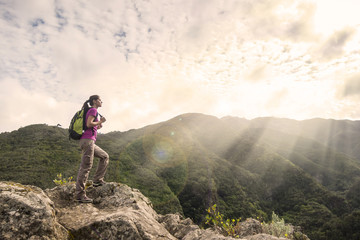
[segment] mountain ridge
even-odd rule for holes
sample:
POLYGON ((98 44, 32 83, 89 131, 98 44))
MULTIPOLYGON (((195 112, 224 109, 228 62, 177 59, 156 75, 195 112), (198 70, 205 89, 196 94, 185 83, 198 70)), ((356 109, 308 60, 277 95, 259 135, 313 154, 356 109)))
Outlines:
MULTIPOLYGON (((359 185, 360 159, 356 150, 360 121, 324 120, 304 121, 270 118, 252 121, 231 117, 219 118, 199 113, 189 113, 179 115, 166 121, 123 132, 112 132, 99 135, 97 144, 110 154, 110 164, 107 175, 108 180, 124 183, 141 190, 154 204, 155 209, 161 213, 179 212, 201 224, 206 209, 216 202, 226 217, 258 217, 268 220, 273 210, 290 222, 303 227, 307 235, 312 239, 356 239, 358 233, 354 224, 350 224, 350 229, 344 225, 348 221, 357 219, 360 203, 356 191, 359 185), (346 138, 348 143, 342 143, 346 138), (333 229, 340 229, 338 233, 333 229)), ((60 172, 65 176, 75 176, 80 159, 78 143, 68 140, 66 129, 43 125, 31 125, 10 133, 0 134, 0 149, 2 153, 0 171, 1 180, 10 180, 42 187, 49 187, 56 174, 60 172)))

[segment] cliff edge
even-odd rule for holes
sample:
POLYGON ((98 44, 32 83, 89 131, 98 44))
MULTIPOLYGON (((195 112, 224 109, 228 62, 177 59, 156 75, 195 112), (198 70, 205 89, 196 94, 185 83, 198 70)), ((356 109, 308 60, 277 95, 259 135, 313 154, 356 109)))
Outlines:
MULTIPOLYGON (((210 229, 201 229, 189 219, 185 219, 177 214, 160 215, 155 212, 149 199, 138 190, 123 184, 115 183, 109 183, 103 186, 95 188, 91 187, 87 188, 87 195, 95 200, 93 204, 80 204, 74 201, 75 184, 71 184, 58 186, 52 189, 43 190, 37 187, 11 182, 0 182, 0 239, 29 239, 33 240, 48 239, 60 240, 65 239, 115 239, 178 240, 186 240, 195 239, 199 240, 220 239, 236 239, 230 237, 226 237, 210 229)), ((244 230, 250 235, 241 237, 242 239, 253 240, 271 240, 286 239, 260 233, 256 228, 244 230)))

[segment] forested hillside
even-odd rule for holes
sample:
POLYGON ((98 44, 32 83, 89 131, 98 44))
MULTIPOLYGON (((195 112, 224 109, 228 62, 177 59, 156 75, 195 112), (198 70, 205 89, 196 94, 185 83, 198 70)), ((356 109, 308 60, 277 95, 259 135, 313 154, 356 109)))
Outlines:
MULTIPOLYGON (((125 132, 113 132, 99 135, 97 144, 110 154, 110 163, 106 177, 107 181, 121 182, 138 189, 152 200, 155 208, 159 213, 179 212, 201 224, 208 207, 216 203, 225 217, 251 217, 269 220, 273 211, 292 224, 301 226, 306 234, 312 239, 360 239, 360 153, 358 145, 360 121, 340 121, 320 119, 297 121, 288 119, 262 118, 251 120, 229 117, 221 119, 203 114, 184 114, 164 122, 125 132)), ((65 177, 76 176, 80 160, 80 151, 77 142, 68 139, 67 130, 55 126, 39 125, 31 125, 12 132, 0 134, 0 180, 9 180, 46 188, 54 186, 53 180, 57 173, 62 173, 65 177)))

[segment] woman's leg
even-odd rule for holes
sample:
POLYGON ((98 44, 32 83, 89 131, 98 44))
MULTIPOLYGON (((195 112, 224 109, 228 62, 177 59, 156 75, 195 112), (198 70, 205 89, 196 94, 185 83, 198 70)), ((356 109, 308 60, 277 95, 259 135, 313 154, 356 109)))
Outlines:
POLYGON ((89 173, 92 167, 93 163, 95 145, 93 140, 89 139, 80 139, 79 143, 82 150, 82 159, 78 173, 76 185, 76 199, 80 199, 86 196, 85 189, 85 185, 89 175, 89 173))
POLYGON ((107 168, 109 161, 109 155, 102 149, 99 146, 95 145, 94 150, 94 156, 100 158, 97 168, 94 178, 94 182, 102 182, 106 173, 107 168))

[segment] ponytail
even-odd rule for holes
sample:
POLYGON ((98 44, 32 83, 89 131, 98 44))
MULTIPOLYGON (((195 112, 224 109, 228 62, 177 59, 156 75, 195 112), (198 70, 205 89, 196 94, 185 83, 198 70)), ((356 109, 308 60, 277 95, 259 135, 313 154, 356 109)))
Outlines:
POLYGON ((86 110, 84 111, 87 112, 88 111, 90 107, 89 106, 89 100, 88 100, 86 101, 85 101, 82 107, 82 109, 86 110))
POLYGON ((99 95, 94 95, 90 96, 88 100, 84 102, 83 107, 82 107, 85 111, 86 112, 88 111, 93 104, 93 100, 96 100, 100 98, 99 95))

